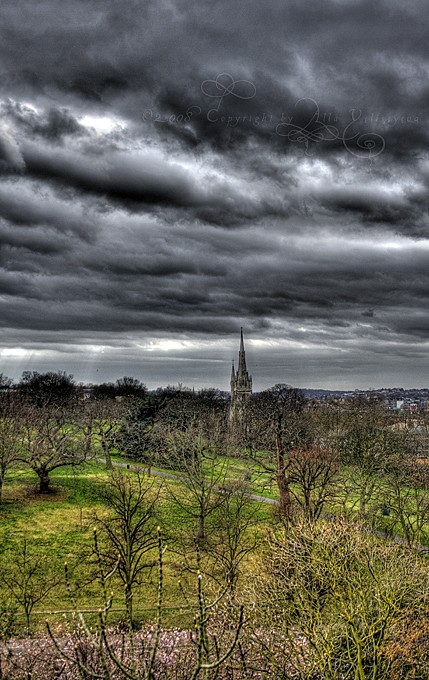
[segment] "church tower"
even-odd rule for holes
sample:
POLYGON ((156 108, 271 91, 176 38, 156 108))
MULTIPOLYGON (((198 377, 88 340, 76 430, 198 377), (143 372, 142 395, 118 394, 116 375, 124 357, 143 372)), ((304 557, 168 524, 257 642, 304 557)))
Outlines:
POLYGON ((243 335, 243 329, 241 329, 238 370, 235 372, 234 362, 232 366, 231 379, 231 396, 230 419, 232 420, 240 416, 245 401, 249 398, 252 393, 252 379, 249 375, 246 366, 246 362, 243 335))

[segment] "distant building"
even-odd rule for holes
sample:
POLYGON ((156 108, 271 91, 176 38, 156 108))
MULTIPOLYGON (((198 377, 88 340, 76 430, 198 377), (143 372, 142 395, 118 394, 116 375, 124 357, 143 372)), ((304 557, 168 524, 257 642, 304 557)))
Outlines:
POLYGON ((231 396, 230 419, 233 420, 239 419, 246 401, 252 393, 252 379, 247 370, 243 336, 243 330, 241 329, 239 356, 238 368, 235 372, 234 363, 233 361, 231 376, 231 396))

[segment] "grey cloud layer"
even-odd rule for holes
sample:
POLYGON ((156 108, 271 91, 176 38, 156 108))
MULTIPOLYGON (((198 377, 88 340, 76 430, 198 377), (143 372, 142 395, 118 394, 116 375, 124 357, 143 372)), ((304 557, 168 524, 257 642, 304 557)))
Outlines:
MULTIPOLYGON (((154 377, 158 368, 165 382, 167 362, 175 381, 175 363, 186 363, 194 381, 193 356, 201 361, 209 383, 226 358, 218 352, 212 367, 201 340, 233 337, 241 324, 258 340, 290 341, 287 371, 294 377, 326 379, 349 381, 367 355, 368 379, 378 364, 386 383, 399 358, 418 379, 429 326, 424 311, 429 302, 428 134, 429 98, 427 71, 429 53, 424 3, 340 0, 309 3, 271 1, 267 4, 188 2, 155 3, 77 2, 60 7, 53 1, 8 0, 2 5, 0 160, 0 293, 5 357, 16 347, 28 353, 29 367, 47 365, 51 351, 74 367, 90 346, 110 347, 102 375, 108 375, 108 364, 133 367, 140 346, 152 338, 179 338, 191 343, 168 353, 145 354, 154 377)), ((261 345, 261 370, 273 378, 284 348, 261 345)))

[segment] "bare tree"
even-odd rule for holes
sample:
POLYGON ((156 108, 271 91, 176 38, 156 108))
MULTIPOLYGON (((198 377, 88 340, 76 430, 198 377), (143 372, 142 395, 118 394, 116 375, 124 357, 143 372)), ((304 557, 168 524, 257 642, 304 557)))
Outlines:
POLYGON ((26 464, 35 472, 39 479, 39 493, 50 493, 50 473, 57 468, 69 465, 75 466, 84 462, 87 454, 85 438, 82 431, 74 420, 76 413, 62 408, 41 408, 28 405, 22 409, 22 423, 19 455, 18 460, 26 464))
POLYGON ((52 590, 58 586, 62 579, 52 568, 45 558, 30 548, 28 541, 24 538, 20 548, 14 551, 13 569, 2 569, 1 580, 10 592, 17 605, 21 607, 25 616, 27 636, 30 634, 31 622, 31 617, 34 607, 43 600, 52 590))
POLYGON ((294 449, 289 455, 289 478, 291 485, 291 493, 296 503, 301 509, 304 516, 308 521, 313 522, 319 518, 328 499, 333 498, 335 492, 334 481, 337 476, 339 465, 337 456, 329 451, 314 447, 301 449, 294 449))
POLYGON ((13 393, 9 390, 0 392, 0 502, 1 500, 4 481, 7 470, 17 462, 21 453, 20 445, 21 431, 20 406, 19 401, 13 393))
POLYGON ((175 470, 181 484, 168 487, 170 493, 176 503, 186 515, 196 522, 197 528, 195 539, 201 543, 206 537, 206 521, 222 502, 222 494, 220 489, 226 478, 226 464, 222 456, 225 447, 227 427, 226 412, 226 401, 215 391, 206 390, 196 394, 190 391, 182 391, 174 393, 168 398, 151 431, 151 439, 158 452, 162 464, 175 470))
POLYGON ((122 453, 139 461, 147 463, 149 467, 156 462, 157 456, 157 441, 152 432, 157 416, 163 405, 163 397, 161 396, 148 393, 133 399, 127 399, 125 403, 121 402, 125 407, 123 417, 119 428, 115 435, 115 440, 118 448, 122 453))
POLYGON ((121 397, 130 398, 141 398, 145 396, 147 392, 146 385, 139 380, 133 377, 125 376, 117 380, 115 384, 116 392, 117 396, 121 397))
POLYGON ((141 473, 134 473, 130 476, 115 471, 101 494, 110 512, 107 517, 98 515, 97 523, 100 528, 102 537, 99 552, 102 562, 111 573, 117 573, 125 588, 125 604, 130 625, 133 621, 133 592, 136 585, 140 583, 143 573, 157 562, 148 556, 157 544, 155 508, 158 495, 155 491, 153 482, 148 484, 147 480, 141 473))
POLYGON ((201 543, 206 539, 206 521, 224 501, 224 495, 221 488, 225 483, 227 472, 227 465, 217 454, 217 446, 196 428, 191 426, 185 431, 172 430, 165 438, 167 448, 166 455, 169 461, 169 465, 174 467, 180 484, 168 486, 168 490, 174 501, 188 517, 195 521, 197 528, 195 539, 201 543))
POLYGON ((342 430, 331 443, 334 450, 336 450, 344 467, 344 507, 350 509, 357 504, 361 520, 366 518, 373 500, 379 505, 379 499, 384 493, 386 478, 397 466, 403 456, 408 453, 408 431, 395 431, 385 410, 380 404, 363 402, 359 399, 352 402, 343 412, 343 421, 342 430))
POLYGON ((255 603, 255 633, 270 662, 274 665, 272 677, 291 677, 303 680, 314 678, 329 680, 340 678, 391 680, 389 664, 382 652, 393 628, 409 608, 416 608, 425 602, 429 592, 429 574, 424 558, 395 544, 387 545, 346 522, 335 522, 311 524, 306 522, 290 527, 288 531, 272 535, 268 552, 264 553, 264 570, 249 584, 255 603))
POLYGON ((228 481, 222 489, 223 499, 215 515, 213 524, 208 541, 205 545, 205 552, 213 558, 215 568, 211 567, 209 573, 213 577, 216 569, 220 571, 223 580, 230 594, 234 593, 245 559, 258 547, 260 539, 258 528, 261 522, 261 503, 252 498, 248 483, 241 481, 228 481))
POLYGON ((406 541, 410 547, 426 542, 429 537, 429 469, 425 463, 420 464, 406 458, 397 469, 389 475, 383 500, 384 524, 390 533, 399 533, 406 541))
POLYGON ((109 398, 103 398, 84 404, 82 413, 81 424, 83 426, 87 441, 92 451, 100 446, 104 454, 106 470, 113 470, 113 465, 110 452, 117 446, 117 438, 121 428, 126 410, 126 405, 121 401, 109 398))
POLYGON ((280 514, 286 519, 290 518, 292 511, 290 468, 289 453, 295 449, 308 443, 310 435, 307 425, 307 420, 305 410, 305 399, 303 393, 299 390, 286 385, 277 385, 272 388, 254 396, 247 402, 244 416, 246 423, 246 445, 252 459, 274 476, 279 492, 279 506, 280 514))
MULTIPOLYGON (((174 631, 173 635, 161 628, 164 611, 164 591, 163 546, 159 530, 157 554, 158 576, 156 619, 150 630, 141 632, 137 635, 130 629, 127 635, 113 636, 108 628, 108 619, 113 601, 113 594, 108 594, 108 582, 102 567, 99 576, 103 599, 99 612, 98 625, 90 630, 83 615, 76 612, 81 623, 71 638, 72 644, 64 645, 57 639, 48 623, 48 633, 58 656, 64 662, 60 672, 66 672, 67 676, 98 680, 151 680, 155 678, 199 680, 224 677, 236 677, 234 662, 229 662, 237 646, 244 623, 243 606, 236 612, 229 607, 229 616, 234 615, 232 628, 226 634, 223 625, 219 636, 219 625, 213 624, 213 614, 221 605, 226 592, 221 593, 212 601, 206 601, 201 573, 197 580, 197 607, 193 631, 186 633, 186 641, 181 654, 182 631, 174 631)), ((13 663, 8 665, 7 671, 23 668, 13 658, 13 663)), ((9 653, 8 660, 13 656, 9 653)))

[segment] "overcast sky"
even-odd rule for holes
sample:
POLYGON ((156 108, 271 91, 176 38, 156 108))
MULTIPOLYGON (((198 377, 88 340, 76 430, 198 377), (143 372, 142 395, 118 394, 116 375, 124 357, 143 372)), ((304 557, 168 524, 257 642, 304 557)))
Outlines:
POLYGON ((82 381, 100 382, 131 374, 152 387, 169 384, 229 387, 231 359, 237 357, 240 326, 244 327, 248 364, 256 390, 281 381, 302 387, 356 388, 429 385, 429 53, 427 1, 269 0, 262 2, 214 0, 70 0, 2 0, 0 11, 0 320, 0 372, 17 379, 24 370, 66 370, 82 381))

